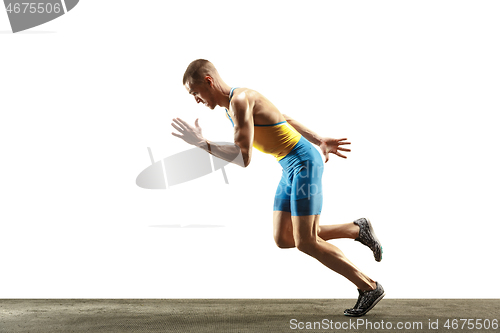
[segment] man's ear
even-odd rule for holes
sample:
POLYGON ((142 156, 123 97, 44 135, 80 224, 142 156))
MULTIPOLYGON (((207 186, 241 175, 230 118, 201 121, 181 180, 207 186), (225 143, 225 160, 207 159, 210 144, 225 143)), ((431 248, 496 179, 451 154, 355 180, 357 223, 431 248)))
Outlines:
POLYGON ((204 77, 206 83, 208 83, 210 87, 213 87, 214 85, 214 80, 211 76, 207 75, 206 77, 205 75, 205 79, 204 77))

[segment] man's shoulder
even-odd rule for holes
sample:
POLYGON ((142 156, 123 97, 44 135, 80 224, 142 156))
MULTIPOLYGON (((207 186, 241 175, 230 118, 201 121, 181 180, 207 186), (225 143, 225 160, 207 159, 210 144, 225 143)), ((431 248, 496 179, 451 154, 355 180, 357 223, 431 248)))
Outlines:
POLYGON ((245 88, 241 87, 243 88, 238 88, 234 90, 233 95, 233 99, 244 98, 248 99, 255 98, 258 94, 258 92, 252 89, 248 88, 245 88))
POLYGON ((239 111, 251 109, 255 103, 255 100, 258 99, 259 93, 254 90, 247 88, 238 88, 240 89, 235 89, 231 103, 234 109, 239 111))

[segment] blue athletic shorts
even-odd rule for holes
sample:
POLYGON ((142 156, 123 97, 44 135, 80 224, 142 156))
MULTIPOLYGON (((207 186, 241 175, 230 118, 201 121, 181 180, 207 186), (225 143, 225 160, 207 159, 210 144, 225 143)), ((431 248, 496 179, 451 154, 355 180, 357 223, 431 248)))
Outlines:
POLYGON ((324 164, 321 156, 317 149, 305 138, 301 137, 290 153, 283 158, 279 162, 283 169, 282 177, 278 185, 275 197, 274 206, 274 211, 282 211, 291 212, 292 216, 318 215, 321 213, 323 200, 321 179, 323 174, 324 164))

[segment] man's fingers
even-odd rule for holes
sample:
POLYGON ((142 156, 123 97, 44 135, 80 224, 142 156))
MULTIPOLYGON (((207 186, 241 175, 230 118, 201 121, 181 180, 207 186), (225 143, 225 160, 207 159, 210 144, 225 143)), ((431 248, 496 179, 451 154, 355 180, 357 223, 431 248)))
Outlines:
POLYGON ((177 130, 180 132, 182 132, 185 130, 183 129, 175 124, 175 123, 170 124, 177 130))
POLYGON ((338 152, 335 152, 336 155, 343 158, 348 158, 342 154, 338 152))
POLYGON ((352 144, 349 142, 340 142, 337 144, 342 145, 352 144))
POLYGON ((177 126, 183 130, 187 129, 186 128, 186 126, 178 120, 180 119, 178 118, 174 118, 173 121, 177 126))
POLYGON ((198 127, 199 127, 198 122, 199 118, 198 117, 195 121, 195 126, 198 127))
POLYGON ((181 138, 183 138, 183 136, 179 134, 172 132, 171 134, 174 136, 181 138))
POLYGON ((176 118, 176 121, 177 119, 179 123, 186 127, 190 127, 190 125, 185 121, 179 118, 176 118))
POLYGON ((348 152, 352 151, 350 149, 339 147, 340 148, 336 148, 339 150, 348 152))

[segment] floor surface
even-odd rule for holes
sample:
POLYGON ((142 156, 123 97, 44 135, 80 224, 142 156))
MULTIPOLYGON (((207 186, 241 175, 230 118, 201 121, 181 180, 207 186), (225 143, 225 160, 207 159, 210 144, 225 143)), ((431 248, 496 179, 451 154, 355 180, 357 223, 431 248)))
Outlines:
POLYGON ((65 333, 74 332, 198 332, 353 332, 500 332, 499 324, 500 316, 500 299, 384 299, 364 317, 352 318, 343 315, 343 310, 352 307, 356 300, 352 299, 168 299, 112 299, 84 299, 72 300, 66 299, 38 300, 18 299, 0 300, 0 333, 35 332, 65 333))

